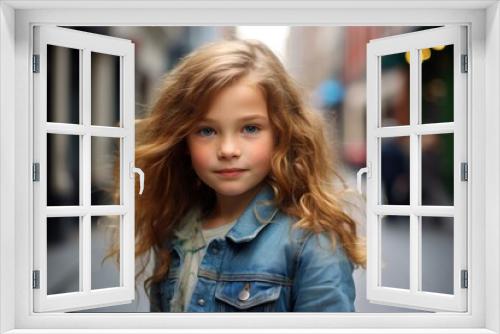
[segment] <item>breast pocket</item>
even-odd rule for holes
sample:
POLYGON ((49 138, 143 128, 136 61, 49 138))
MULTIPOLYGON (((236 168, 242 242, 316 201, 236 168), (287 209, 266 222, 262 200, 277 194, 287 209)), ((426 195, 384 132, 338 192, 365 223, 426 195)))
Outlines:
POLYGON ((281 289, 281 285, 273 283, 254 281, 239 282, 221 282, 217 284, 215 295, 217 307, 217 310, 221 312, 274 312, 276 309, 277 301, 280 295, 281 289))

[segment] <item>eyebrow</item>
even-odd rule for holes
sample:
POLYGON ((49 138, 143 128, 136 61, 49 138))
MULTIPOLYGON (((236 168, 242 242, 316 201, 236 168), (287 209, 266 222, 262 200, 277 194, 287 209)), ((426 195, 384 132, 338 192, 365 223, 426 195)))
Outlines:
MULTIPOLYGON (((260 120, 264 121, 267 120, 267 117, 257 114, 252 114, 254 115, 250 115, 243 117, 242 117, 237 120, 243 122, 245 121, 256 120, 260 120)), ((209 118, 205 118, 200 121, 205 122, 209 122, 216 123, 216 120, 209 118)))

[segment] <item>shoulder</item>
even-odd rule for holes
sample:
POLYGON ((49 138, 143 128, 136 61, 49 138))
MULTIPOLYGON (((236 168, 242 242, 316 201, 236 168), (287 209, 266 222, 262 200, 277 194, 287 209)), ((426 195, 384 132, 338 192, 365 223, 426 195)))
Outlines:
MULTIPOLYGON (((269 227, 269 229, 285 232, 289 232, 291 240, 301 246, 302 248, 306 246, 314 248, 318 248, 327 250, 332 248, 332 241, 330 236, 326 232, 320 233, 315 233, 312 231, 295 225, 300 220, 297 218, 284 213, 280 209, 270 224, 273 227, 269 227)), ((336 245, 335 249, 339 249, 342 253, 342 247, 338 238, 336 238, 336 245)))
POLYGON ((272 233, 281 234, 282 237, 286 239, 292 243, 299 245, 303 244, 308 237, 308 232, 305 230, 300 228, 296 228, 295 225, 298 220, 297 218, 289 215, 279 210, 271 222, 267 224, 269 226, 266 226, 267 233, 272 233))
POLYGON ((345 252, 339 239, 335 238, 335 245, 333 245, 331 237, 326 233, 314 233, 313 231, 297 226, 298 218, 291 216, 280 211, 263 231, 265 235, 264 238, 269 238, 275 240, 277 248, 281 244, 285 245, 295 261, 299 261, 301 257, 308 261, 313 257, 317 261, 325 260, 326 261, 347 261, 347 257, 345 252))
POLYGON ((306 236, 301 245, 300 257, 307 258, 314 256, 316 260, 324 259, 325 261, 339 263, 350 263, 349 259, 341 241, 338 237, 334 236, 333 237, 329 234, 325 232, 319 233, 307 232, 306 236))
POLYGON ((334 234, 330 234, 326 232, 317 233, 295 225, 299 219, 285 214, 280 211, 280 213, 276 218, 274 223, 279 230, 288 231, 291 243, 294 245, 296 256, 305 260, 312 260, 319 261, 323 260, 328 262, 343 263, 353 268, 353 266, 344 248, 340 238, 334 234))

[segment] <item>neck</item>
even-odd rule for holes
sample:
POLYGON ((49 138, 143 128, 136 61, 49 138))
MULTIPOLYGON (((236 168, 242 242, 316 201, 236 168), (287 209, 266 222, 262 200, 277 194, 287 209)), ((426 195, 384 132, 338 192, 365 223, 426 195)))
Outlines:
POLYGON ((217 194, 217 202, 212 215, 211 215, 213 219, 218 219, 223 220, 227 222, 232 221, 236 219, 243 213, 245 209, 251 201, 261 189, 263 184, 262 183, 257 186, 251 189, 246 192, 236 196, 228 196, 217 194))

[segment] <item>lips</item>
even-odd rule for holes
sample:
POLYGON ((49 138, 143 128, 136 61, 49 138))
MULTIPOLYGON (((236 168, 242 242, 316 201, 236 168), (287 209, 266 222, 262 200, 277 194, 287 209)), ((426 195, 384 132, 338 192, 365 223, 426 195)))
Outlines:
POLYGON ((221 177, 227 179, 227 178, 230 179, 238 178, 243 175, 243 173, 247 170, 243 169, 239 169, 234 168, 230 169, 223 169, 215 172, 221 177))
POLYGON ((229 169, 224 169, 216 171, 218 173, 225 173, 240 172, 245 171, 245 169, 233 168, 229 169))

